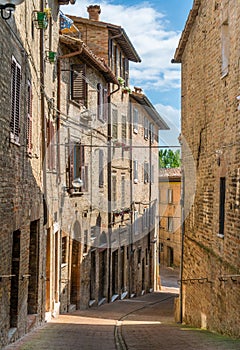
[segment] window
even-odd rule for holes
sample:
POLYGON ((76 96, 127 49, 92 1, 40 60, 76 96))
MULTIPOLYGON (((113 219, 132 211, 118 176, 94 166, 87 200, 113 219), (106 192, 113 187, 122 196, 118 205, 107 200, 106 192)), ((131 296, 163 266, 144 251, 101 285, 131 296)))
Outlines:
POLYGON ((220 192, 219 209, 219 235, 222 237, 224 237, 224 232, 225 214, 225 205, 226 187, 226 179, 225 177, 221 177, 220 180, 220 192))
POLYGON ((106 122, 108 118, 108 93, 106 88, 103 88, 102 84, 98 83, 100 84, 97 84, 98 97, 97 101, 98 105, 97 114, 99 120, 103 122, 106 122))
POLYGON ((27 92, 27 150, 30 155, 32 152, 32 89, 30 81, 28 81, 27 92))
POLYGON ((145 139, 147 140, 149 136, 149 121, 145 116, 144 119, 144 139, 145 139))
POLYGON ((149 182, 149 163, 145 162, 144 165, 144 182, 145 184, 149 182))
POLYGON ((19 143, 20 125, 20 105, 21 83, 21 67, 14 57, 12 57, 11 72, 11 111, 10 132, 10 137, 11 141, 18 143, 19 143))
POLYGON ((112 138, 116 140, 117 140, 118 136, 118 111, 115 109, 113 109, 112 112, 112 138))
POLYGON ((83 181, 83 185, 80 189, 81 192, 88 191, 88 167, 85 163, 85 146, 79 143, 73 143, 69 145, 68 167, 67 169, 68 179, 69 188, 73 188, 73 187, 72 183, 74 179, 79 178, 83 181))
POLYGON ((123 77, 125 81, 125 85, 128 86, 129 80, 129 61, 126 57, 122 60, 125 62, 123 64, 124 68, 124 73, 123 77))
POLYGON ((223 76, 227 75, 228 71, 229 61, 230 50, 230 46, 229 27, 227 19, 222 25, 221 32, 221 36, 222 54, 222 63, 221 72, 222 76, 223 76))
POLYGON ((134 215, 133 230, 135 235, 137 235, 139 232, 138 227, 139 229, 138 224, 139 224, 138 219, 138 211, 134 211, 134 215))
POLYGON ((154 182, 154 165, 152 165, 151 168, 151 174, 150 175, 152 185, 154 182))
POLYGON ((47 123, 47 164, 48 170, 54 170, 56 166, 56 158, 55 147, 56 149, 55 142, 55 130, 54 125, 52 121, 48 120, 47 123))
POLYGON ((151 122, 149 125, 149 131, 150 141, 152 145, 154 142, 154 126, 151 122))
POLYGON ((172 189, 168 189, 167 192, 167 200, 168 204, 172 204, 173 202, 173 190, 172 189))
POLYGON ((125 142, 126 142, 127 136, 127 127, 126 116, 124 115, 122 115, 122 141, 125 142))
POLYGON ((121 206, 124 207, 125 205, 125 175, 122 175, 121 178, 121 206))
POLYGON ((169 232, 173 232, 173 217, 168 217, 167 220, 167 228, 169 232))
POLYGON ((104 164, 104 154, 103 150, 100 149, 99 152, 99 187, 102 188, 104 184, 104 170, 103 172, 104 164))
POLYGON ((138 109, 134 108, 133 113, 133 131, 134 133, 138 133, 138 129, 139 115, 138 109))
POLYGON ((83 250, 83 254, 87 254, 88 244, 88 230, 84 230, 84 235, 83 250))
POLYGON ((87 93, 86 72, 86 67, 83 63, 78 65, 71 65, 71 94, 70 98, 74 101, 86 107, 87 107, 87 93))
POLYGON ((138 183, 138 161, 136 160, 134 161, 133 162, 133 173, 134 183, 138 183))
POLYGON ((114 72, 116 76, 118 76, 118 72, 119 58, 119 54, 117 46, 115 44, 114 49, 114 72))
POLYGON ((116 208, 117 202, 117 181, 116 174, 113 174, 112 177, 112 202, 113 208, 116 208))

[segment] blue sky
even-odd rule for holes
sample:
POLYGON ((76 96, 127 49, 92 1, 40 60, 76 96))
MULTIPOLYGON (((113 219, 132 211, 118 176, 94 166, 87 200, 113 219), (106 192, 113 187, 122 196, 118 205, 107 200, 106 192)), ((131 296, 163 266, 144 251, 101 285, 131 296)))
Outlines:
POLYGON ((88 5, 99 4, 102 10, 100 20, 120 25, 124 28, 142 60, 140 64, 133 63, 130 67, 130 76, 131 86, 137 86, 141 87, 160 114, 167 122, 171 126, 171 131, 162 131, 160 135, 161 145, 178 145, 177 138, 180 132, 180 64, 170 64, 172 59, 189 12, 192 7, 193 0, 151 0, 147 1, 127 0, 115 0, 101 1, 77 0, 76 5, 61 6, 61 10, 66 14, 73 14, 79 16, 88 18, 88 14, 86 10, 88 5))

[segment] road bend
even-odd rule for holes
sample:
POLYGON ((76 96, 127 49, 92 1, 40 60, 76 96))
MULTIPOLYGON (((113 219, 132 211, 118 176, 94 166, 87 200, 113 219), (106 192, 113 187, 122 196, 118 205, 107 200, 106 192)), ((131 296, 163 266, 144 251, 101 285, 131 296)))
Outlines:
POLYGON ((15 343, 6 347, 6 350, 14 349, 19 350, 100 350, 193 350, 240 350, 240 340, 236 340, 201 330, 191 328, 174 323, 174 299, 177 295, 176 293, 162 292, 147 294, 141 297, 130 299, 119 300, 113 303, 105 304, 100 307, 86 310, 78 310, 71 313, 62 315, 41 327, 31 332, 15 343))

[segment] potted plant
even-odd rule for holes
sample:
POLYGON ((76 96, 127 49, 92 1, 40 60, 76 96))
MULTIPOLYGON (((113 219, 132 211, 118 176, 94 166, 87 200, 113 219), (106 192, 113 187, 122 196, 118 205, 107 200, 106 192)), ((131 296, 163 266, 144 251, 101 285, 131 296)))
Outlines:
POLYGON ((122 92, 126 94, 129 93, 131 93, 132 90, 128 87, 126 85, 124 88, 123 86, 122 92))
POLYGON ((125 81, 122 77, 118 77, 118 81, 120 86, 124 86, 125 82, 125 81))

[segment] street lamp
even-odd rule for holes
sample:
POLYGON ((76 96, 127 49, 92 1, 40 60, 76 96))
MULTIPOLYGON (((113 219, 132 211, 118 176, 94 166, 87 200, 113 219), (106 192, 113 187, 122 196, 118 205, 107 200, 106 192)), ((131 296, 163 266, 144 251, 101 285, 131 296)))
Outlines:
POLYGON ((0 5, 1 17, 5 20, 11 19, 10 18, 15 9, 16 5, 22 4, 21 3, 25 0, 0 0, 0 5))

